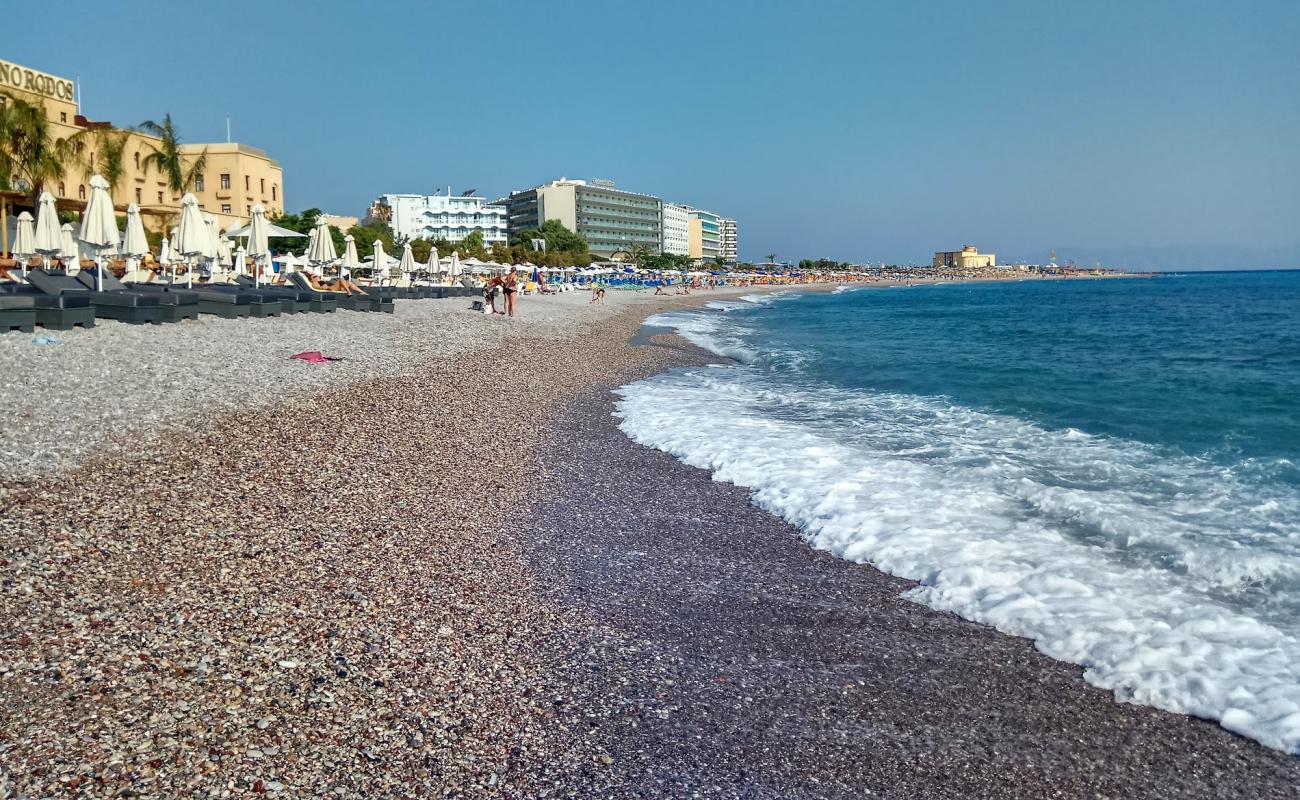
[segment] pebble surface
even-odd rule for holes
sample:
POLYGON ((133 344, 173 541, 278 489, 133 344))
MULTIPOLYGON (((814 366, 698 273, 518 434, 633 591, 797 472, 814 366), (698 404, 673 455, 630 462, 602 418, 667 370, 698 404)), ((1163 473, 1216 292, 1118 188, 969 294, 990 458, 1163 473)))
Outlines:
MULTIPOLYGON (((1076 668, 1039 657, 1028 643, 900 600, 906 583, 807 549, 789 527, 751 507, 744 492, 630 442, 613 427, 608 388, 705 355, 669 336, 628 345, 649 310, 721 297, 655 298, 611 293, 609 306, 586 306, 585 296, 526 299, 516 322, 464 313, 464 302, 399 303, 396 315, 211 322, 199 344, 172 341, 191 332, 109 326, 63 338, 43 370, 28 366, 22 342, 0 338, 7 397, 32 416, 69 391, 119 399, 118 434, 30 455, 51 440, 33 424, 1 429, 6 451, 19 454, 0 493, 0 797, 956 797, 1289 797, 1300 780, 1297 762, 1200 721, 1121 704, 1083 684, 1076 668), (109 339, 120 336, 157 357, 172 380, 137 381, 109 339), (174 372, 201 346, 232 360, 220 380, 201 369, 174 372), (297 365, 287 354, 316 348, 348 359, 329 365, 297 365)), ((82 403, 67 411, 70 432, 93 431, 97 405, 82 403)))

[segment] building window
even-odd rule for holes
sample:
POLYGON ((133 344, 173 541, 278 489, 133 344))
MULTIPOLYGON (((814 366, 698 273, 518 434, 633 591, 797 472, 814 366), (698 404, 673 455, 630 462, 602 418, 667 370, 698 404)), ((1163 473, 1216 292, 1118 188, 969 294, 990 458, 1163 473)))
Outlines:
POLYGON ((60 112, 60 122, 66 124, 67 122, 67 116, 66 112, 60 112))
POLYGON ((251 180, 250 176, 245 175, 245 187, 246 191, 251 191, 251 180))
POLYGON ((246 213, 251 216, 251 204, 247 205, 246 206, 246 213))
POLYGON ((227 172, 220 175, 220 188, 227 191, 231 189, 231 183, 230 176, 227 172))
POLYGON ((58 185, 58 192, 59 196, 66 196, 65 183, 61 181, 58 185))
POLYGON ((140 154, 138 151, 134 153, 134 164, 137 171, 140 167, 140 154))
POLYGON ((221 213, 228 214, 232 213, 232 208, 231 204, 221 204, 221 213))
POLYGON ((160 190, 157 194, 159 205, 163 204, 164 200, 164 193, 160 190))
POLYGON ((273 201, 277 200, 277 185, 273 183, 272 188, 272 192, 271 196, 273 201))
POLYGON ((86 199, 86 191, 84 185, 80 185, 78 192, 78 197, 81 201, 86 199))
POLYGON ((195 189, 197 192, 201 192, 205 191, 205 183, 204 176, 201 174, 195 176, 195 189))
POLYGON ((265 195, 265 181, 263 177, 259 180, 260 190, 259 188, 260 194, 265 195))
POLYGON ((142 190, 139 188, 135 188, 135 199, 137 203, 142 203, 142 190))

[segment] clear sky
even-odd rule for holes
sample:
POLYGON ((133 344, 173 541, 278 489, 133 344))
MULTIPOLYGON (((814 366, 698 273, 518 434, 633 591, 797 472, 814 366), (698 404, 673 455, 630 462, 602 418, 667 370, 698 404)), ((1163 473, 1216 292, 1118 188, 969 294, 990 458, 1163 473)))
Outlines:
POLYGON ((562 176, 613 179, 618 185, 737 217, 743 259, 816 257, 897 262, 928 260, 932 251, 972 243, 1006 258, 1046 259, 1048 247, 1083 261, 1174 261, 1166 266, 1300 266, 1300 7, 1298 0, 1227 2, 773 2, 493 2, 83 2, 65 0, 56 4, 20 3, 6 9, 0 57, 65 77, 80 76, 87 116, 127 125, 171 113, 187 141, 224 140, 227 115, 236 139, 266 149, 284 165, 287 205, 358 215, 378 193, 476 189, 491 198, 562 176))

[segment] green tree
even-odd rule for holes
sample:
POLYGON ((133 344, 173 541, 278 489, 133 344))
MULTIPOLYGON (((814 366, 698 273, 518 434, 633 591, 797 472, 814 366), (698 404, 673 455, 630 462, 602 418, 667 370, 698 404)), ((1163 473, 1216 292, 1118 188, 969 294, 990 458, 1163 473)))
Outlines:
POLYGON ((414 260, 418 263, 422 264, 427 263, 430 253, 434 246, 432 241, 421 238, 417 238, 411 241, 411 247, 414 260))
POLYGON ((34 207, 46 184, 55 182, 67 172, 67 167, 74 162, 77 149, 81 143, 81 132, 63 140, 53 137, 44 103, 34 104, 12 95, 4 93, 5 102, 0 104, 0 189, 12 190, 24 184, 34 207))
POLYGON ((450 256, 452 252, 456 249, 457 246, 442 236, 432 240, 432 245, 437 249, 440 257, 445 257, 450 256))
MULTIPOLYGON (((290 213, 270 217, 270 221, 278 226, 307 236, 315 227, 322 212, 319 208, 308 208, 296 214, 290 213)), ((271 237, 268 242, 270 248, 277 253, 294 252, 300 254, 307 246, 307 240, 296 237, 271 237)), ((333 226, 327 226, 338 254, 342 256, 345 246, 344 234, 333 226)))
POLYGON ((103 128, 95 132, 95 163, 83 163, 88 175, 94 172, 102 176, 108 184, 110 197, 115 197, 126 171, 125 155, 129 132, 111 128, 103 128))
POLYGON ((472 257, 482 260, 488 259, 488 254, 483 234, 480 229, 475 229, 459 242, 457 246, 459 250, 461 257, 465 258, 472 257))
POLYGON ((512 249, 509 245, 498 242, 492 245, 490 252, 491 260, 505 264, 509 264, 520 263, 513 260, 513 254, 512 249))
POLYGON ((142 161, 145 172, 151 167, 164 177, 171 192, 175 195, 180 195, 186 192, 206 167, 206 148, 191 160, 183 153, 179 131, 173 123, 169 114, 165 114, 161 124, 148 120, 141 123, 140 130, 162 140, 158 146, 148 143, 151 150, 142 161))
POLYGON ((770 253, 766 256, 768 263, 775 263, 777 254, 775 253, 770 253))
POLYGON ((545 239, 547 252, 568 253, 576 254, 589 252, 589 245, 585 238, 567 228, 558 220, 551 219, 544 222, 538 229, 528 229, 520 231, 512 238, 511 244, 520 244, 530 248, 533 239, 545 239))
POLYGON ((400 255, 401 244, 397 243, 387 225, 377 220, 367 223, 355 225, 349 229, 348 234, 354 236, 354 242, 358 252, 358 258, 364 260, 367 256, 372 254, 375 241, 381 241, 387 254, 392 256, 395 252, 400 255))

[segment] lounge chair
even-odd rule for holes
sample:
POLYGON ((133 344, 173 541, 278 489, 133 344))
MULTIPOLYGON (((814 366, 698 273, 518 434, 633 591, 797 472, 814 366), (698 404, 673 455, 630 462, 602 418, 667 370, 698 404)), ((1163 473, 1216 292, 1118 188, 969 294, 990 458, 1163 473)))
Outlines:
POLYGON ((36 323, 52 330, 69 330, 78 325, 88 329, 95 326, 95 308, 91 306, 89 298, 81 295, 48 295, 33 286, 18 279, 8 283, 0 283, 0 296, 20 296, 30 299, 34 306, 36 323))
POLYGON ((32 297, 21 295, 2 294, 0 298, 0 331, 18 330, 22 332, 33 332, 36 321, 35 303, 32 297))
POLYGON ((160 300, 156 297, 138 293, 122 292, 102 292, 89 289, 76 278, 60 271, 52 273, 39 269, 28 272, 28 284, 48 296, 57 297, 70 295, 86 297, 96 317, 114 319, 131 324, 162 324, 163 312, 160 300))
MULTIPOLYGON (((143 294, 148 297, 157 294, 161 311, 161 322, 175 322, 187 319, 197 319, 200 312, 199 299, 195 292, 144 292, 128 286, 106 271, 103 276, 102 291, 106 293, 121 294, 143 294)), ((94 290, 96 285, 96 275, 90 271, 81 271, 75 276, 76 280, 88 289, 94 290)))
POLYGON ((278 297, 287 313, 294 313, 308 311, 318 313, 330 313, 336 311, 339 307, 337 298, 331 293, 323 293, 312 291, 304 291, 291 284, 272 284, 264 283, 255 286, 254 278, 250 276, 238 276, 232 287, 259 292, 272 297, 278 297))
POLYGON ((358 311, 382 311, 393 314, 393 301, 380 296, 366 295, 351 296, 344 292, 323 292, 316 290, 302 273, 295 272, 290 274, 286 277, 294 287, 304 292, 312 292, 321 297, 334 297, 337 301, 338 307, 358 311))
POLYGON ((140 290, 161 294, 179 291, 194 293, 198 299, 200 312, 226 318, 279 316, 283 308, 278 298, 272 298, 225 287, 191 282, 187 279, 177 279, 173 281, 159 281, 136 285, 140 290))

